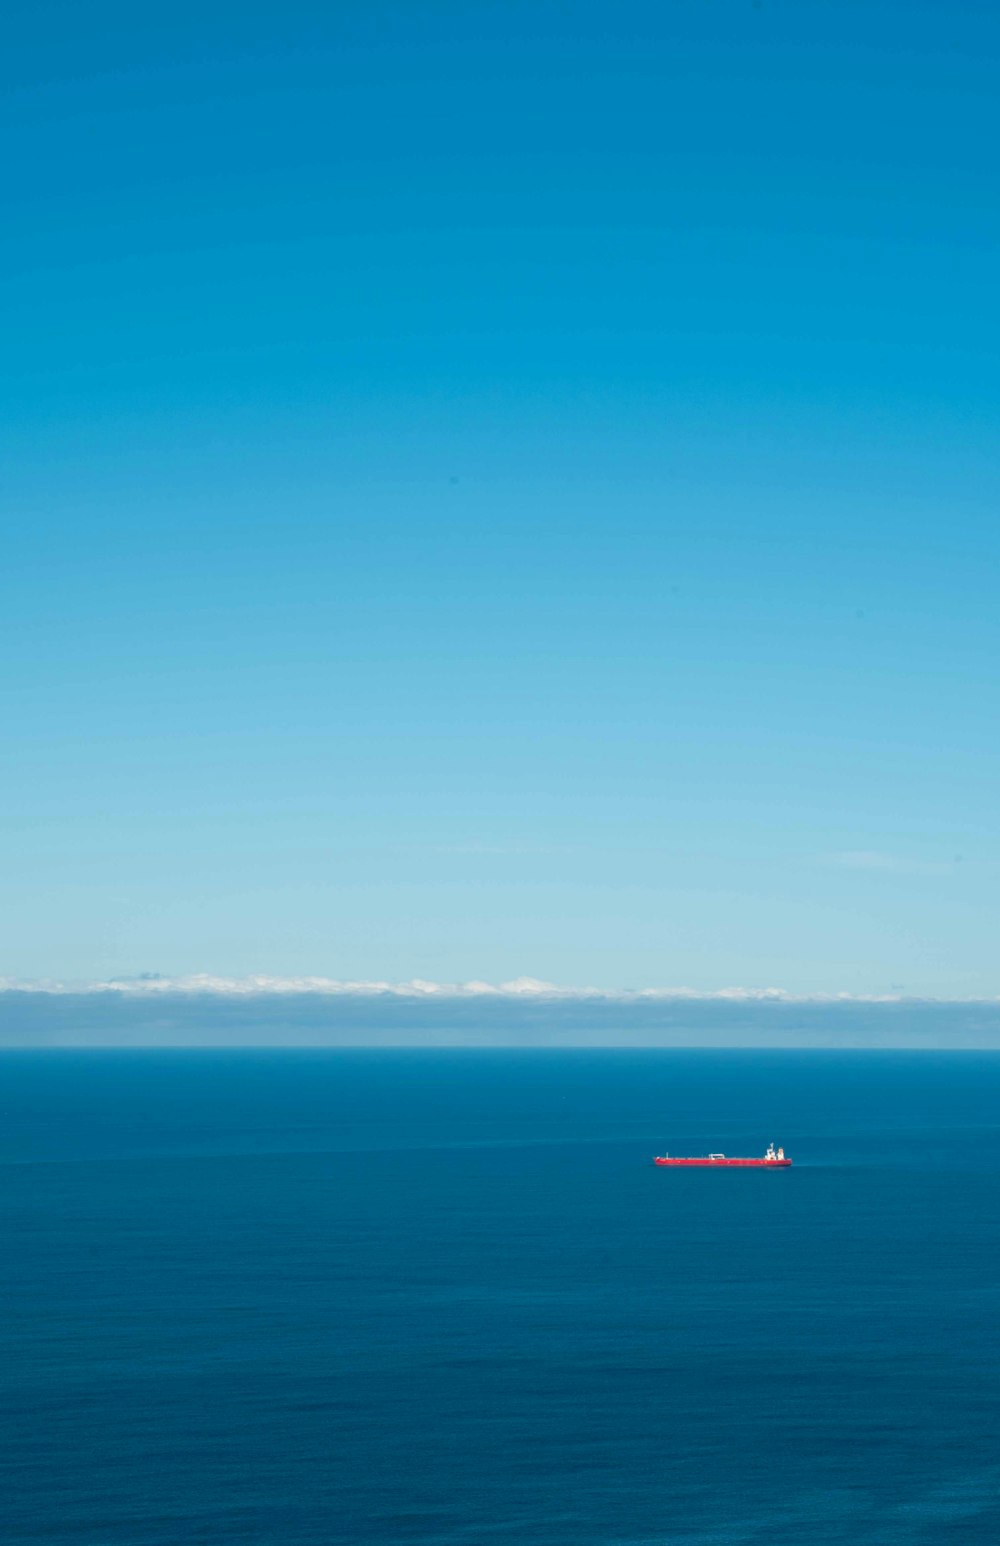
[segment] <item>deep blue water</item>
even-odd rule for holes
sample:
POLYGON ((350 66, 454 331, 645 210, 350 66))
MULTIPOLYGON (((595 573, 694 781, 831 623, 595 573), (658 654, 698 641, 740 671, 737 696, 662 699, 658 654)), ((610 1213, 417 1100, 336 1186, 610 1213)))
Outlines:
POLYGON ((1 1343, 0 1541, 96 1545, 353 1542, 543 1546, 865 1546, 869 1543, 995 1543, 1000 1537, 1000 1056, 879 1053, 50 1053, 0 1056, 1 1343), (668 1172, 650 1166, 653 1152, 759 1152, 772 1137, 796 1158, 792 1172, 668 1172))

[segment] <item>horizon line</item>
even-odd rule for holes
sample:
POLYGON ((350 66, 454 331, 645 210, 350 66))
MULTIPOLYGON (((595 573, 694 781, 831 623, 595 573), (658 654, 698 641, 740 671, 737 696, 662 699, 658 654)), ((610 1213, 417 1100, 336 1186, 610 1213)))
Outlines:
POLYGON ((170 976, 154 972, 87 980, 0 978, 0 994, 36 994, 56 997, 110 995, 142 997, 166 996, 228 998, 295 996, 368 999, 455 1000, 476 999, 551 1002, 665 1003, 676 1002, 807 1004, 880 1004, 991 1005, 1000 1003, 1000 993, 964 996, 898 992, 876 993, 825 991, 795 992, 777 987, 758 988, 735 986, 704 990, 690 987, 609 988, 566 986, 531 977, 520 977, 495 984, 476 979, 451 984, 416 978, 400 982, 384 980, 340 979, 318 976, 276 976, 261 974, 239 977, 200 973, 170 976))

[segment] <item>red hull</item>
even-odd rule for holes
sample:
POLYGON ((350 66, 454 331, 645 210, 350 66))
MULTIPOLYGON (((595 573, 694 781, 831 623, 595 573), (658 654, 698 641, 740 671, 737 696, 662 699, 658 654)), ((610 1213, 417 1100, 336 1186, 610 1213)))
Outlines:
POLYGON ((724 1168, 728 1167, 755 1168, 789 1168, 792 1164, 791 1159, 737 1158, 722 1157, 718 1158, 703 1157, 689 1158, 655 1157, 654 1163, 661 1166, 678 1167, 701 1167, 724 1168))

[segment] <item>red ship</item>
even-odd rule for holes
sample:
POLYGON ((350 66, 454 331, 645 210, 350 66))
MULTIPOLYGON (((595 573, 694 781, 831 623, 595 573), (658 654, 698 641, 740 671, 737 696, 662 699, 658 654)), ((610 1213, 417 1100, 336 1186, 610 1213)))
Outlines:
POLYGON ((789 1168, 792 1164, 792 1160, 786 1157, 783 1148, 776 1148, 772 1142, 762 1157, 728 1157, 720 1153, 713 1153, 703 1157, 673 1157, 668 1155, 656 1156, 653 1163, 662 1166, 689 1167, 743 1167, 766 1168, 789 1168))

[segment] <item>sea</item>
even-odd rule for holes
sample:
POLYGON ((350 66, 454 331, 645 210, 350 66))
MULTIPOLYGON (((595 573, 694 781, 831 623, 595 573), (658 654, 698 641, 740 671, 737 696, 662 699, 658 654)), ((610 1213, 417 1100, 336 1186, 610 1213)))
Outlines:
POLYGON ((883 1546, 1000 1542, 1000 1054, 802 1051, 49 1051, 0 1054, 0 1539, 4 1546, 130 1546, 351 1543, 409 1546, 883 1546), (795 1159, 791 1171, 657 1169, 656 1152, 759 1154, 772 1139, 795 1159))

